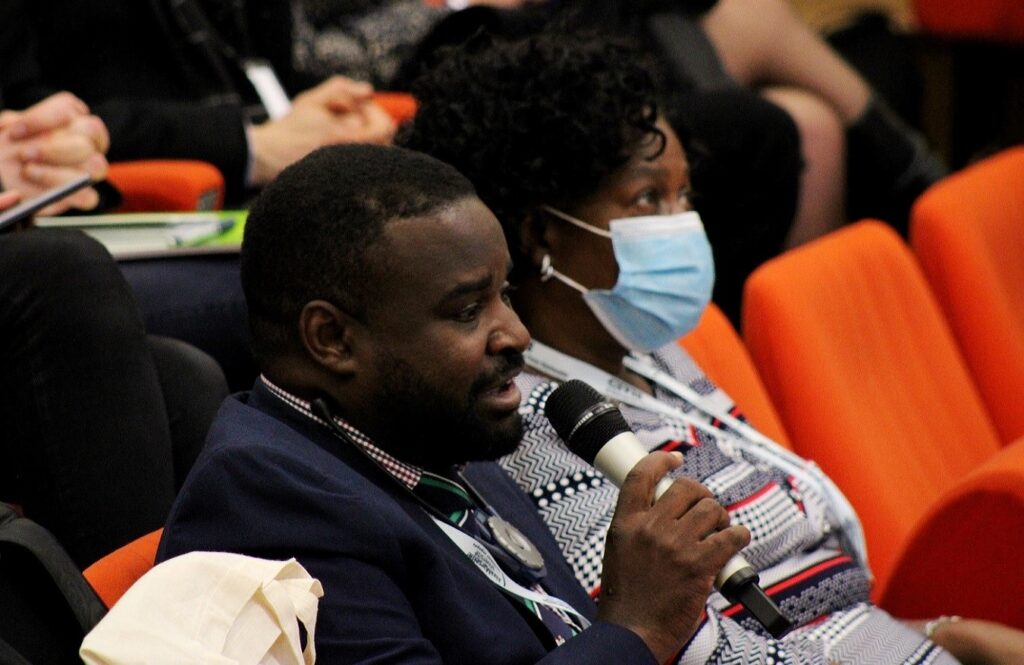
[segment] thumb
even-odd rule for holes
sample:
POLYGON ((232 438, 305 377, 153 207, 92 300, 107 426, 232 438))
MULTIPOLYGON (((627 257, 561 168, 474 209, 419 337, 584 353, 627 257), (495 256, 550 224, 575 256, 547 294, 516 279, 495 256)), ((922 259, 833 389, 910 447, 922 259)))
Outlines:
POLYGON ((680 466, 683 460, 683 455, 678 452, 666 452, 658 451, 649 454, 638 462, 629 472, 621 486, 615 514, 639 512, 649 509, 654 501, 654 492, 655 488, 662 478, 670 471, 680 466))
POLYGON ((4 210, 16 204, 21 199, 20 193, 16 191, 9 191, 5 192, 0 192, 0 211, 4 210))

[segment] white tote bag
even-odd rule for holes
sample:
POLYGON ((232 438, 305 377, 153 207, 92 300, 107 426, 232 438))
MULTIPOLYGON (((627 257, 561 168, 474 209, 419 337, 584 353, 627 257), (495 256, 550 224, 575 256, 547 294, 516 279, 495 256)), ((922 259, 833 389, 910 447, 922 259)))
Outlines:
POLYGON ((310 665, 315 662, 314 638, 318 601, 323 594, 322 585, 294 560, 274 561, 226 553, 194 552, 168 560, 150 570, 134 584, 84 640, 79 654, 87 665, 102 665, 206 663, 217 665, 310 665), (299 623, 306 629, 305 650, 300 643, 299 623))

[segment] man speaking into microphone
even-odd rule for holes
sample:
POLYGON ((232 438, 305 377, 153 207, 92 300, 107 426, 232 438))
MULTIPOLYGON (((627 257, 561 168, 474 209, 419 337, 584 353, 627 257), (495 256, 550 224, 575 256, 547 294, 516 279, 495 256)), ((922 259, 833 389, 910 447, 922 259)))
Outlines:
POLYGON ((501 228, 468 181, 453 169, 427 156, 397 148, 352 146, 321 149, 288 169, 264 191, 248 218, 242 252, 242 276, 262 375, 252 390, 226 401, 168 519, 158 558, 163 560, 191 550, 232 551, 265 558, 297 558, 324 586, 314 643, 322 663, 658 664, 670 661, 694 635, 717 572, 750 541, 746 527, 734 526, 708 490, 690 479, 677 480, 655 501, 655 485, 683 462, 680 453, 659 452, 637 463, 622 486, 603 559, 603 592, 599 608, 586 594, 530 500, 493 461, 516 450, 523 435, 517 378, 530 337, 510 305, 507 277, 512 265, 501 228))

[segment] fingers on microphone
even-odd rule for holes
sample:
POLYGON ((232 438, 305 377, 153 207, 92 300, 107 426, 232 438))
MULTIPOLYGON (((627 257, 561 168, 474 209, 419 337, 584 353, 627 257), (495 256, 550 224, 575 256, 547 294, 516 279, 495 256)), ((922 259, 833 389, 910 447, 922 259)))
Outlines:
MULTIPOLYGON (((704 542, 723 528, 728 527, 729 518, 726 510, 708 493, 680 510, 676 524, 680 537, 688 541, 704 542)), ((667 491, 663 498, 670 496, 667 491)))
POLYGON ((715 532, 703 540, 709 551, 708 557, 713 569, 718 570, 733 556, 739 552, 749 544, 751 537, 750 531, 742 525, 734 525, 715 532))
POLYGON ((641 459, 627 474, 621 487, 616 512, 623 510, 630 512, 645 510, 649 508, 653 500, 655 487, 667 473, 681 465, 683 458, 681 453, 654 452, 641 459))
POLYGON ((706 487, 690 479, 678 478, 659 500, 655 507, 670 510, 669 515, 675 517, 675 533, 684 548, 708 549, 705 554, 715 571, 730 557, 749 543, 750 534, 747 528, 742 526, 730 526, 730 517, 727 509, 720 504, 706 487))
POLYGON ((670 486, 655 503, 657 509, 667 512, 671 518, 680 518, 696 504, 704 499, 713 499, 712 493, 702 484, 692 479, 684 477, 678 477, 673 479, 670 486))

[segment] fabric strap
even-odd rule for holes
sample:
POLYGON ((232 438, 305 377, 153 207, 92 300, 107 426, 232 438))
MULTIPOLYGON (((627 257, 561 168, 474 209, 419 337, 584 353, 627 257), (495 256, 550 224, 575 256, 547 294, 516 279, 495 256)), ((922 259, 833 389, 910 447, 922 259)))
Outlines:
POLYGON ((579 632, 590 626, 589 621, 569 604, 557 598, 544 593, 541 589, 533 590, 525 588, 506 574, 488 550, 478 541, 459 529, 436 518, 432 517, 441 530, 494 585, 511 598, 522 603, 540 619, 551 634, 556 645, 562 644, 579 632))
POLYGON ((538 583, 531 589, 523 586, 506 573, 491 553, 478 539, 480 529, 484 528, 476 518, 476 512, 480 510, 463 487, 445 478, 424 472, 413 491, 442 514, 448 517, 448 521, 431 516, 442 531, 492 583, 507 595, 526 606, 547 628, 556 644, 561 644, 589 625, 589 621, 569 604, 555 597, 548 595, 538 583))
POLYGON ((30 519, 20 517, 11 506, 0 502, 0 542, 7 543, 23 548, 32 554, 50 576, 54 584, 64 598, 84 634, 90 630, 103 618, 107 610, 95 592, 83 576, 76 565, 50 532, 30 519))

